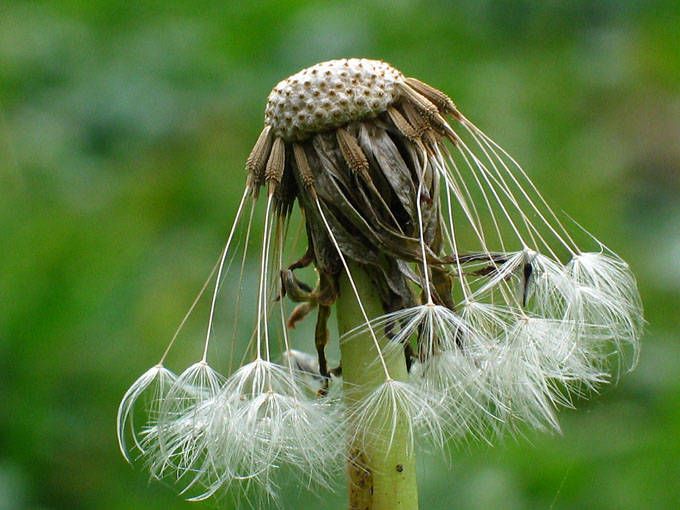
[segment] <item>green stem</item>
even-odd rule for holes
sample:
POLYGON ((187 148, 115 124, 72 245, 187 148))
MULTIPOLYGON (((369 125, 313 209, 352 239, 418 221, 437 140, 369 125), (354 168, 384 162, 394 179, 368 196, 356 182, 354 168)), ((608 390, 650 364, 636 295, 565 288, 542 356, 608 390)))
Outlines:
MULTIPOLYGON (((415 465, 415 455, 411 448, 405 416, 398 419, 397 429, 393 436, 391 430, 380 429, 367 431, 371 441, 350 441, 348 448, 349 459, 347 464, 349 505, 349 510, 418 510, 418 498, 415 465)), ((386 376, 382 366, 377 362, 378 354, 373 337, 367 332, 341 344, 342 372, 347 402, 350 406, 385 382, 386 376)), ((341 335, 365 322, 347 275, 343 274, 340 280, 340 297, 337 301, 338 327, 341 335)), ((372 319, 384 313, 377 292, 367 274, 359 267, 350 263, 350 270, 368 317, 372 319)), ((403 352, 392 351, 385 359, 391 379, 405 381, 408 375, 403 352)), ((373 422, 379 425, 387 421, 378 416, 373 422)), ((388 339, 383 339, 379 341, 383 348, 388 339)), ((381 332, 376 330, 376 335, 380 340, 381 332)))

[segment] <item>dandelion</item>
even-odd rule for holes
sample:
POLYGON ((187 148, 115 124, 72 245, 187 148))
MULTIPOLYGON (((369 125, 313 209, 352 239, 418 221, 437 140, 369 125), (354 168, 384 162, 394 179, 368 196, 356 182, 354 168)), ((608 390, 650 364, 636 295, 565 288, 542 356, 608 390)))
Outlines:
POLYGON ((346 461, 350 506, 416 508, 415 457, 421 443, 440 450, 447 441, 491 440, 506 433, 522 433, 527 427, 559 431, 556 411, 636 366, 643 323, 642 308, 635 280, 627 265, 603 244, 554 212, 517 162, 466 118, 444 93, 378 60, 346 59, 319 63, 280 82, 268 96, 264 127, 246 163, 247 183, 219 263, 202 357, 178 377, 164 367, 165 357, 137 380, 123 398, 118 415, 119 444, 128 461, 136 449, 156 478, 172 477, 190 499, 203 499, 226 490, 251 496, 256 487, 271 501, 291 473, 308 486, 330 488, 346 461), (230 302, 234 311, 232 333, 217 335, 213 323, 219 296, 236 288, 230 302), (307 354, 290 332, 315 311, 314 355, 307 354), (229 368, 223 376, 208 363, 210 344, 227 336, 229 368), (333 364, 326 358, 331 311, 337 311, 341 363, 333 364), (253 247, 258 258, 257 284, 243 285, 247 255, 253 247), (146 399, 146 423, 139 429, 133 420, 137 406, 146 399), (251 235, 256 210, 263 211, 262 238, 251 235), (306 282, 302 268, 315 268, 316 282, 306 282), (308 243, 303 253, 297 248, 303 231, 308 243), (241 322, 252 317, 254 327, 245 329, 241 322), (234 285, 220 286, 228 278, 234 285))

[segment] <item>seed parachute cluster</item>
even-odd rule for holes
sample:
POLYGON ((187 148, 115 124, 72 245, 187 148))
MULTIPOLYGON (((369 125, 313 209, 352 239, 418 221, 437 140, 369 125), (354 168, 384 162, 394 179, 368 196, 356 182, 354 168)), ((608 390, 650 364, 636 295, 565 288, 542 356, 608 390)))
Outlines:
POLYGON ((303 484, 328 486, 342 468, 347 437, 366 442, 377 425, 393 432, 398 422, 405 423, 414 447, 422 440, 440 448, 448 440, 490 439, 528 427, 559 430, 555 412, 635 366, 643 324, 641 303, 634 278, 626 263, 584 230, 554 212, 516 161, 465 117, 444 93, 377 60, 349 59, 320 63, 279 82, 268 98, 263 129, 247 161, 247 184, 218 266, 203 357, 178 376, 164 366, 166 355, 132 385, 119 405, 118 440, 126 458, 143 457, 154 478, 175 479, 190 499, 203 499, 227 488, 250 497, 255 486, 274 498, 284 476, 296 475, 303 484), (338 340, 343 343, 369 333, 378 349, 373 369, 385 374, 384 384, 350 405, 342 397, 342 368, 327 361, 328 321, 344 274, 349 278, 354 295, 362 312, 361 325, 338 340), (223 376, 207 362, 218 295, 228 293, 235 327, 225 341, 230 362, 223 376), (350 268, 365 270, 378 294, 385 314, 376 318, 367 317, 350 268), (314 355, 306 354, 313 340, 298 338, 292 346, 291 330, 315 312, 314 355), (409 381, 394 381, 384 360, 398 351, 409 370, 409 381), (244 285, 247 252, 253 246, 259 256, 257 286, 244 285), (264 216, 261 243, 250 233, 254 217, 264 216), (144 423, 138 428, 132 420, 144 401, 144 423), (307 246, 298 247, 303 225, 307 246), (242 330, 243 315, 255 327, 242 330))

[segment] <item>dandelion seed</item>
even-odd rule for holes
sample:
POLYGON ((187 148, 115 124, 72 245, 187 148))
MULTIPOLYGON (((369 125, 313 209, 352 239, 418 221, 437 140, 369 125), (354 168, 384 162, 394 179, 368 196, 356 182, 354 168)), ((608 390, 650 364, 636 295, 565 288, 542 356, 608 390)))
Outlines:
POLYGON ((125 439, 126 429, 129 425, 133 437, 134 445, 141 454, 145 453, 133 421, 134 410, 137 402, 144 393, 150 392, 149 402, 147 410, 152 420, 158 421, 161 406, 164 405, 166 396, 176 380, 176 375, 161 365, 153 367, 139 377, 127 391, 120 404, 117 416, 117 431, 119 446, 126 460, 131 461, 127 444, 125 439))
POLYGON ((601 337, 595 339, 600 341, 603 332, 612 342, 615 347, 614 353, 624 358, 627 344, 630 348, 629 361, 624 362, 626 370, 635 369, 639 356, 639 342, 643 329, 642 307, 635 280, 626 263, 617 257, 599 253, 582 253, 570 260, 565 269, 566 275, 576 285, 577 295, 566 314, 581 324, 596 326, 601 337))
POLYGON ((441 418, 442 408, 442 400, 432 391, 426 392, 406 382, 387 380, 368 395, 354 402, 348 411, 348 420, 353 434, 352 442, 364 445, 384 441, 377 447, 387 455, 394 444, 397 434, 404 434, 409 450, 413 450, 414 444, 420 433, 426 434, 421 438, 440 447, 445 443, 446 433, 443 428, 444 422, 441 418))
MULTIPOLYGON (((480 374, 480 368, 470 356, 464 355, 458 348, 438 353, 423 362, 417 362, 411 369, 410 380, 413 385, 428 395, 438 395, 438 405, 436 409, 440 417, 434 431, 442 431, 445 435, 439 437, 461 441, 468 437, 483 438, 487 420, 493 418, 487 406, 492 397, 483 383, 484 378, 480 374)), ((438 436, 426 430, 426 436, 437 438, 438 436)))
POLYGON ((239 463, 238 477, 246 478, 260 475, 277 468, 282 461, 306 474, 310 483, 327 484, 328 473, 336 469, 342 441, 331 404, 323 399, 317 399, 306 390, 303 374, 260 359, 242 367, 231 376, 222 389, 222 394, 233 402, 235 414, 229 417, 231 423, 226 423, 246 445, 239 463))
POLYGON ((215 406, 216 398, 224 379, 204 362, 199 362, 186 369, 174 382, 164 397, 156 424, 147 430, 144 444, 148 453, 149 464, 152 475, 157 478, 163 478, 168 472, 172 471, 177 480, 186 481, 188 488, 196 484, 204 484, 203 480, 204 476, 210 476, 208 466, 212 463, 211 444, 214 417, 217 410, 215 406))

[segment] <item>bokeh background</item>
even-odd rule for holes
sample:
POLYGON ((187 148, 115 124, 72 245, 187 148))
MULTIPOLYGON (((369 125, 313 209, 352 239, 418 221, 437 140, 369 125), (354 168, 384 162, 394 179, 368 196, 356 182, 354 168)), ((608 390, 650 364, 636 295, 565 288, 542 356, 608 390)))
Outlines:
MULTIPOLYGON (((639 369, 576 410, 560 412, 564 435, 533 434, 495 446, 475 444, 453 450, 448 458, 420 458, 422 509, 660 509, 680 506, 680 2, 645 0, 589 1, 471 0, 458 2, 401 0, 325 2, 136 0, 4 1, 0 3, 0 509, 204 509, 229 506, 229 502, 186 503, 163 483, 148 483, 147 474, 124 463, 115 441, 115 414, 120 397, 139 374, 155 363, 219 255, 244 185, 244 161, 261 128, 265 98, 277 81, 318 61, 349 56, 380 58, 448 93, 464 113, 520 160, 545 194, 627 260, 638 277, 648 323, 639 369)), ((283 498, 284 508, 344 508, 344 492, 316 497, 292 487, 283 498)), ((186 329, 180 354, 197 356, 207 309, 202 302, 186 329)))

